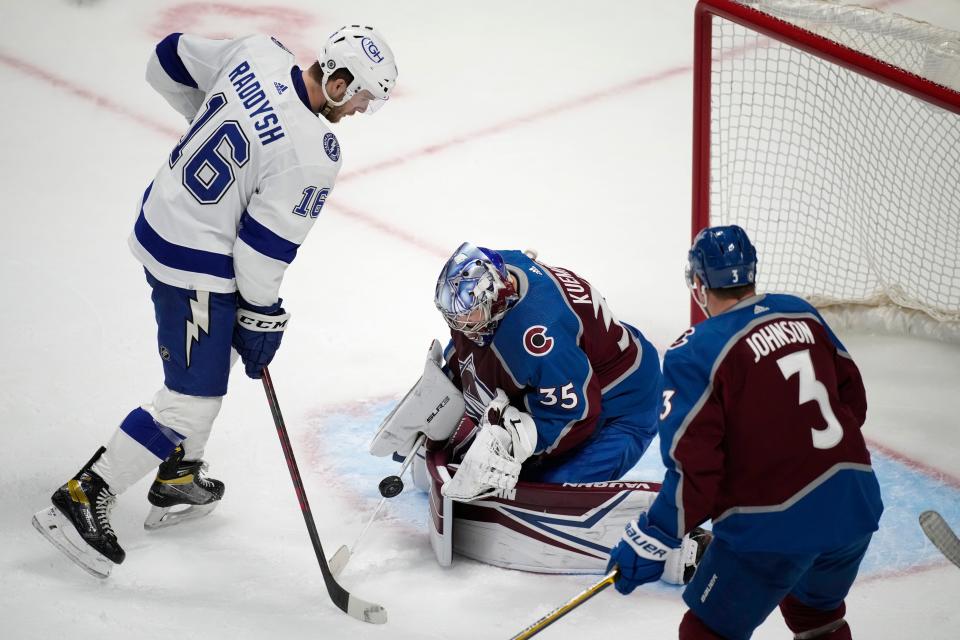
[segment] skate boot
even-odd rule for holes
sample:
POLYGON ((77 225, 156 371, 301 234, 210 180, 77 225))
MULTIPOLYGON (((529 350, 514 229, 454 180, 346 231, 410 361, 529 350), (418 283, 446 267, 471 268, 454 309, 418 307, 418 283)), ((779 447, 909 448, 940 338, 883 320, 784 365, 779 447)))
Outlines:
POLYGON ((150 530, 174 525, 209 514, 219 503, 225 491, 225 486, 221 481, 205 477, 204 472, 208 466, 203 460, 185 461, 183 446, 177 446, 173 453, 160 465, 157 476, 148 493, 148 499, 152 507, 144 523, 144 528, 150 530), (184 509, 172 510, 181 505, 187 505, 184 509))
POLYGON ((109 516, 116 497, 104 481, 90 468, 105 450, 102 446, 95 455, 72 479, 55 491, 51 498, 53 506, 36 513, 32 520, 33 526, 49 541, 88 573, 100 578, 108 577, 113 566, 123 562, 125 555, 110 524, 109 516))
POLYGON ((688 554, 688 562, 684 569, 683 583, 686 584, 691 581, 702 558, 713 538, 712 532, 699 527, 694 527, 689 533, 684 542, 684 547, 688 554), (692 545, 692 550, 686 545, 692 545))

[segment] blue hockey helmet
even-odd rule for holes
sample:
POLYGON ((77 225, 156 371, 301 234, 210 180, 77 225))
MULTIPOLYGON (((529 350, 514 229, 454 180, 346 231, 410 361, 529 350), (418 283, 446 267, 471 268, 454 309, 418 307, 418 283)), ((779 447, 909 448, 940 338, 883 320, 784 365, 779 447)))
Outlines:
POLYGON ((506 313, 518 300, 517 292, 509 277, 502 257, 495 251, 464 242, 447 261, 438 278, 435 291, 435 303, 450 328, 460 332, 478 345, 485 346, 490 343, 498 325, 506 313))
POLYGON ((705 288, 710 289, 730 288, 754 284, 755 280, 757 259, 755 249, 745 231, 737 225, 707 227, 698 233, 688 254, 688 263, 686 273, 687 283, 690 288, 694 289, 694 275, 698 278, 705 288))

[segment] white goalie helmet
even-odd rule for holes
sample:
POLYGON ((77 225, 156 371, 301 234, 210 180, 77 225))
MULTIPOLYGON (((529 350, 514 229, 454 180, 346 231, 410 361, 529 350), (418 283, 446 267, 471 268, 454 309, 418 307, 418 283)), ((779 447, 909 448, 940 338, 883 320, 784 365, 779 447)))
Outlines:
POLYGON ((329 37, 318 57, 326 77, 339 69, 345 68, 353 75, 353 81, 348 85, 346 93, 340 101, 332 100, 326 90, 325 82, 321 84, 324 97, 330 106, 341 106, 358 94, 370 98, 366 113, 376 112, 387 100, 396 82, 398 73, 393 52, 380 33, 372 27, 361 25, 350 25, 341 28, 329 37))

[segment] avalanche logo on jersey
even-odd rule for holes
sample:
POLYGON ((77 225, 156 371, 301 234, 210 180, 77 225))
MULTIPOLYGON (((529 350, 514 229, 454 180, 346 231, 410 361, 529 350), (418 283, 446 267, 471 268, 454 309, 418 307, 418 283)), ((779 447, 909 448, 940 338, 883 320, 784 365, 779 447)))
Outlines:
POLYGON ((531 355, 539 357, 547 355, 552 349, 554 345, 554 339, 546 335, 547 327, 540 325, 533 325, 524 332, 523 339, 523 345, 525 350, 531 355))
POLYGON ((327 155, 333 162, 337 162, 340 157, 340 149, 338 141, 333 133, 328 132, 324 135, 323 142, 323 147, 327 155))
POLYGON ((466 359, 459 361, 462 390, 467 414, 479 423, 480 417, 495 395, 477 376, 472 352, 466 359))

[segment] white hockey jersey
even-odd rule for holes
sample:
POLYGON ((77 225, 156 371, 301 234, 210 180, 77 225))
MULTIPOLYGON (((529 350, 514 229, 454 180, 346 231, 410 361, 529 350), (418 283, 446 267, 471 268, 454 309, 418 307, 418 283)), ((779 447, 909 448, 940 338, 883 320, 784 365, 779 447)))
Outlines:
POLYGON ((258 307, 276 303, 283 275, 321 210, 341 167, 340 146, 326 122, 311 112, 300 69, 294 64, 294 56, 275 39, 256 35, 234 40, 213 40, 174 33, 158 44, 145 73, 149 83, 192 123, 145 192, 129 244, 134 255, 156 279, 177 287, 225 293, 238 291, 245 300, 258 307))

